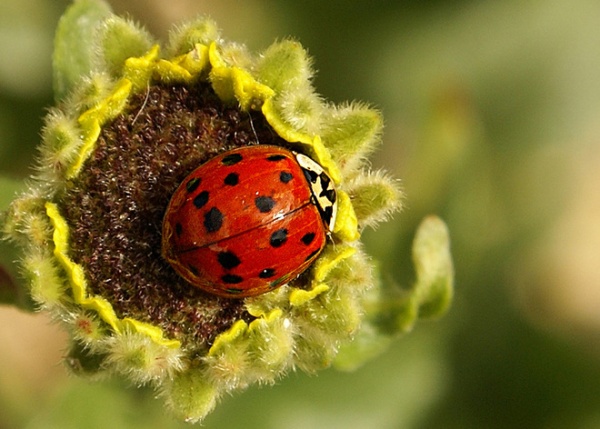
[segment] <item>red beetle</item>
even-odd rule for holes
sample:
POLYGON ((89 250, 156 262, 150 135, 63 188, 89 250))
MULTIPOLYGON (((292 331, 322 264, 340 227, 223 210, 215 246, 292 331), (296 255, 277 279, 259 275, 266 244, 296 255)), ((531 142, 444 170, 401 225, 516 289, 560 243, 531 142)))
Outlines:
POLYGON ((164 216, 162 236, 162 255, 179 274, 191 284, 207 292, 226 297, 238 298, 258 295, 272 290, 292 280, 308 268, 323 249, 335 222, 337 207, 334 183, 321 166, 305 155, 276 146, 256 145, 235 149, 216 156, 190 173, 174 193, 164 216))

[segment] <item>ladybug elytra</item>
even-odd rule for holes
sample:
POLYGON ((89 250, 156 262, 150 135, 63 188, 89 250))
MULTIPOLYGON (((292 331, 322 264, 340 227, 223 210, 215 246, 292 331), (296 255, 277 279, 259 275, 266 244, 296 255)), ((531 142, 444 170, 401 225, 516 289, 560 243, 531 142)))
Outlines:
POLYGON ((277 146, 255 145, 236 149, 220 154, 194 170, 184 180, 172 196, 163 220, 162 243, 163 256, 180 275, 191 284, 207 292, 225 297, 239 298, 258 295, 272 290, 292 280, 306 270, 323 249, 335 222, 337 206, 335 188, 331 179, 320 165, 307 156, 277 146))

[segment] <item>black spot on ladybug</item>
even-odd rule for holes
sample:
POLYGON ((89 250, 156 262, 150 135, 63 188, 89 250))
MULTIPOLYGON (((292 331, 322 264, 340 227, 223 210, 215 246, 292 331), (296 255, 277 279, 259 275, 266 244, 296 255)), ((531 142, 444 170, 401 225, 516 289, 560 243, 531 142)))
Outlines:
POLYGON ((208 233, 209 232, 214 232, 218 231, 221 227, 223 222, 223 214, 215 207, 213 207, 205 214, 204 219, 204 225, 208 233))
POLYGON ((182 227, 181 223, 177 222, 175 226, 175 232, 178 237, 180 237, 183 231, 183 227, 182 227))
POLYGON ((327 189, 328 188, 331 181, 331 180, 327 174, 323 172, 319 175, 320 182, 321 180, 321 185, 323 189, 327 189))
POLYGON ((186 189, 188 193, 192 193, 193 192, 197 189, 201 182, 201 179, 196 177, 191 179, 186 183, 186 189))
POLYGON ((280 174, 280 181, 285 184, 289 183, 293 178, 293 174, 287 171, 282 171, 280 174))
POLYGON ((199 209, 205 206, 209 199, 209 195, 208 191, 203 191, 197 195, 193 200, 193 203, 195 207, 199 209))
POLYGON ((325 196, 332 204, 335 203, 336 199, 336 194, 335 190, 331 189, 327 190, 325 190, 321 192, 320 196, 325 196))
POLYGON ((279 247, 283 245, 287 240, 288 231, 284 228, 277 230, 271 234, 270 241, 270 245, 273 247, 279 247))
POLYGON ((235 154, 230 154, 224 157, 221 161, 222 164, 228 166, 234 165, 238 163, 243 159, 242 155, 241 155, 237 153, 233 153, 235 154))
POLYGON ((273 277, 275 274, 275 269, 271 268, 265 268, 267 269, 263 269, 259 274, 259 277, 264 279, 273 277))
POLYGON ((310 245, 313 241, 316 235, 314 232, 312 232, 304 235, 301 239, 302 243, 306 245, 310 245))
POLYGON ((195 266, 188 264, 188 268, 191 273, 195 276, 199 276, 199 271, 195 266))
POLYGON ((321 248, 319 248, 309 254, 305 259, 305 261, 309 261, 315 257, 321 250, 321 248))
POLYGON ((271 211, 275 205, 275 200, 272 198, 268 196, 260 196, 255 199, 255 204, 258 209, 261 213, 267 213, 271 211))
POLYGON ((236 173, 229 173, 224 180, 224 183, 229 186, 234 186, 238 184, 239 180, 239 175, 236 173))
MULTIPOLYGON (((231 274, 227 274, 223 276, 222 275, 221 279, 224 283, 229 284, 238 284, 242 282, 243 280, 244 279, 240 276, 231 274)), ((231 292, 234 293, 236 292, 231 292)))
POLYGON ((228 269, 232 269, 238 266, 241 262, 239 258, 232 252, 227 251, 223 251, 218 253, 217 259, 219 263, 223 268, 228 269))
POLYGON ((303 169, 304 174, 307 180, 311 183, 316 183, 317 180, 319 176, 318 176, 316 172, 307 169, 303 169))
POLYGON ((281 154, 274 154, 276 155, 271 155, 267 157, 267 160, 272 162, 276 162, 282 160, 286 158, 286 156, 281 154))
POLYGON ((333 214, 333 207, 331 206, 329 206, 321 210, 321 216, 325 224, 328 226, 331 221, 333 214))

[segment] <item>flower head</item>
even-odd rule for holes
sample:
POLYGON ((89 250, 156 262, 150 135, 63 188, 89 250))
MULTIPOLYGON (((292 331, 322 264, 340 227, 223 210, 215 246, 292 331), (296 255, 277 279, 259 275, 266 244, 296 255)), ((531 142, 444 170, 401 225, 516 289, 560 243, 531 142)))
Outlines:
MULTIPOLYGON (((165 49, 157 45, 145 31, 101 8, 94 9, 98 30, 93 32, 94 50, 80 74, 65 71, 65 38, 75 44, 70 28, 81 15, 91 13, 79 2, 67 13, 58 32, 56 59, 59 105, 47 115, 37 172, 26 193, 12 204, 3 227, 8 236, 21 244, 25 252, 21 264, 35 302, 65 324, 72 334, 72 350, 66 360, 70 368, 81 374, 118 373, 138 384, 154 383, 175 413, 192 422, 201 419, 224 393, 256 383, 270 383, 295 367, 311 373, 332 364, 340 348, 352 341, 364 317, 368 291, 378 285, 373 267, 359 240, 363 228, 376 225, 400 207, 401 195, 396 182, 383 172, 369 172, 366 158, 380 141, 382 124, 380 113, 359 103, 336 106, 324 102, 311 87, 312 64, 303 47, 290 39, 275 44, 256 57, 243 46, 222 41, 212 20, 201 19, 174 30, 165 49), (162 223, 170 197, 187 175, 199 165, 228 150, 253 145, 281 146, 309 156, 325 169, 337 189, 338 216, 325 248, 307 271, 268 293, 241 299, 225 298, 205 292, 184 280, 161 255, 162 223)), ((419 300, 410 301, 412 310, 418 312, 419 300)))

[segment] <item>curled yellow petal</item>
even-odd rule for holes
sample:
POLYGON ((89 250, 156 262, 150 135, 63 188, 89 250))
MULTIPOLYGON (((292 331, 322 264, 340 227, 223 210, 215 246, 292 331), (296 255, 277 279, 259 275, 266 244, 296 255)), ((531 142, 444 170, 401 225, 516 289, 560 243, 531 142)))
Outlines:
POLYGON ((242 320, 238 320, 232 325, 230 329, 218 335, 208 353, 208 357, 217 354, 220 350, 225 348, 227 344, 232 342, 246 333, 248 329, 248 324, 242 320))
POLYGON ((220 55, 216 44, 213 42, 209 48, 209 58, 212 68, 210 74, 210 78, 213 88, 222 100, 230 102, 237 100, 240 106, 244 110, 257 109, 267 100, 274 96, 274 91, 269 87, 258 82, 248 71, 236 66, 228 65, 226 61, 220 55))
POLYGON ((338 210, 338 214, 334 228, 334 234, 341 239, 345 241, 357 241, 360 237, 360 233, 358 229, 358 220, 349 196, 345 191, 338 190, 337 194, 338 210))
POLYGON ((145 55, 138 57, 131 57, 126 60, 123 72, 123 78, 129 80, 135 92, 146 88, 153 75, 154 68, 160 53, 160 48, 158 45, 154 45, 145 55))
POLYGON ((350 257, 356 253, 356 248, 348 245, 340 245, 327 249, 315 263, 313 269, 314 281, 318 283, 326 279, 330 272, 334 268, 342 261, 350 257))
POLYGON ((123 109, 126 105, 133 85, 129 79, 123 79, 115 85, 115 88, 109 96, 97 105, 84 112, 78 119, 83 135, 83 144, 76 159, 67 172, 67 178, 71 179, 79 173, 84 163, 93 151, 95 145, 103 124, 117 116, 123 109))
POLYGON ((60 214, 57 205, 51 202, 46 202, 45 206, 47 215, 54 229, 53 234, 54 254, 66 273, 72 290, 75 302, 85 308, 97 312, 99 316, 117 332, 122 332, 125 328, 129 328, 139 333, 146 335, 158 344, 174 348, 180 347, 180 342, 176 340, 165 339, 161 330, 154 326, 128 318, 120 319, 116 315, 112 306, 106 299, 96 295, 90 296, 87 291, 87 281, 82 266, 70 259, 68 255, 69 246, 68 242, 69 230, 67 223, 60 214))
POLYGON ((290 297, 290 304, 293 306, 301 306, 312 300, 316 297, 325 292, 329 290, 329 286, 324 283, 320 283, 314 287, 310 290, 296 289, 291 292, 290 297))
POLYGON ((141 334, 145 334, 147 336, 156 343, 162 345, 166 346, 170 348, 179 348, 181 345, 180 341, 172 339, 165 338, 163 333, 161 329, 153 325, 130 318, 123 318, 121 322, 122 327, 141 334))

